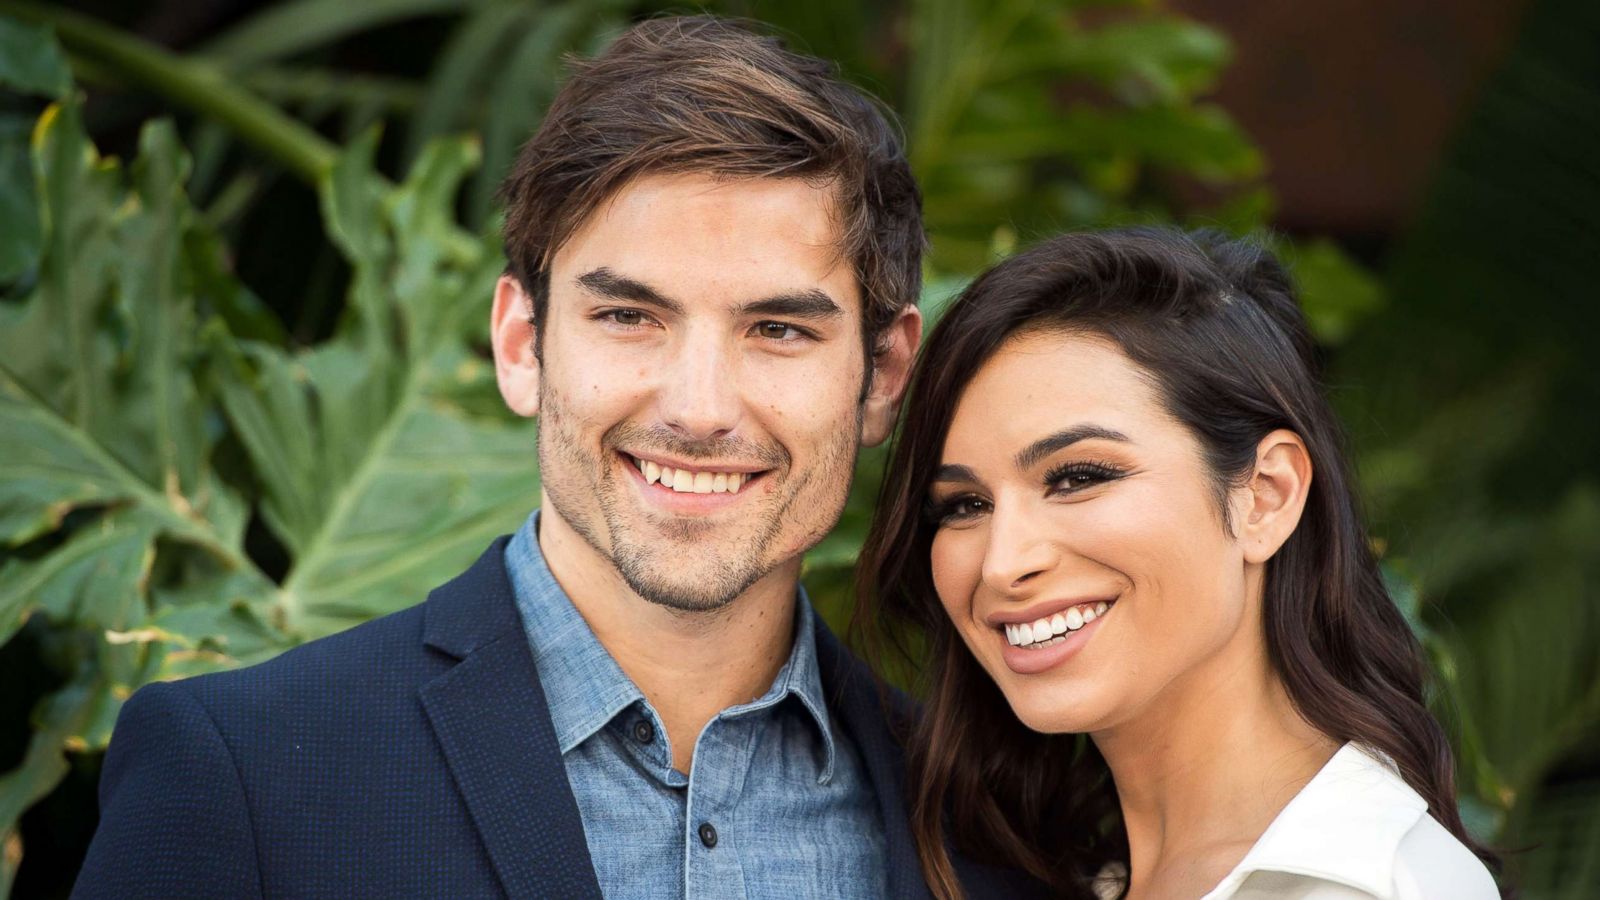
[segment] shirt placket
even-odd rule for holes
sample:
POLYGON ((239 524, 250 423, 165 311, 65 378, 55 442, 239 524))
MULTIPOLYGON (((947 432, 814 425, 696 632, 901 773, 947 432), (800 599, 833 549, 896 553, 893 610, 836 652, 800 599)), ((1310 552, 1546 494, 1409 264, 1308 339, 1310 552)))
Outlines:
POLYGON ((750 762, 750 731, 754 717, 720 718, 711 721, 700 737, 694 755, 688 787, 683 839, 685 848, 684 893, 686 900, 746 900, 745 881, 734 814, 750 762))

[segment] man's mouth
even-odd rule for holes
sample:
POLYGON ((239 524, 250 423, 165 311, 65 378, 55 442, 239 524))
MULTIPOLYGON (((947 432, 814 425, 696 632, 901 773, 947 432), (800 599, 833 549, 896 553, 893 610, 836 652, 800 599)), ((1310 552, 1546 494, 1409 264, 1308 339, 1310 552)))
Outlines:
POLYGON ((751 481, 763 475, 765 471, 725 471, 712 468, 695 468, 669 465, 623 453, 624 457, 639 470, 647 484, 657 484, 678 493, 737 493, 751 481))

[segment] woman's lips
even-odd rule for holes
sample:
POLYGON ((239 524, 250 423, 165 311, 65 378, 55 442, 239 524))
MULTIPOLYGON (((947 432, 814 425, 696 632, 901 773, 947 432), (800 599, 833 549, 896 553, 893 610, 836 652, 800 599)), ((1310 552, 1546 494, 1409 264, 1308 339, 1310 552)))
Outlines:
POLYGON ((1020 675, 1039 674, 1060 665, 1080 651, 1098 629, 1106 618, 1114 613, 1115 600, 1103 600, 1075 604, 1063 611, 1022 623, 1002 623, 997 630, 997 638, 1002 644, 1002 657, 1008 668, 1020 675), (1033 633, 1041 627, 1049 633, 1042 641, 1033 633), (1056 631, 1056 617, 1062 618, 1062 631, 1056 631), (1070 627, 1075 615, 1080 624, 1076 628, 1070 627), (1085 622, 1085 608, 1094 614, 1085 622))

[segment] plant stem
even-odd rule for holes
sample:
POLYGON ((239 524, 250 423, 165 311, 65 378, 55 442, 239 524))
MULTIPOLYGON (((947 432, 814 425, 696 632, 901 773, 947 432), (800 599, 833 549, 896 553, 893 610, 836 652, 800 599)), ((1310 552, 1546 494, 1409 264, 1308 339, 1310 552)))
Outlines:
POLYGON ((332 165, 336 152, 333 145, 314 131, 253 94, 236 86, 224 73, 209 63, 182 58, 156 45, 80 14, 23 0, 0 0, 0 14, 52 27, 65 48, 226 126, 243 140, 313 185, 332 165))

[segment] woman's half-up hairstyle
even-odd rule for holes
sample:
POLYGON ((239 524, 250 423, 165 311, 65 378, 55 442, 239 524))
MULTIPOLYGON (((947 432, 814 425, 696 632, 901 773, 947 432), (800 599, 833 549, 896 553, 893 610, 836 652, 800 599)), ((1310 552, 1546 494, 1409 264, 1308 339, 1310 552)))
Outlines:
POLYGON ((1418 643, 1388 594, 1360 517, 1338 423, 1320 389, 1314 344, 1284 268, 1260 245, 1203 232, 1143 228, 1057 237, 1011 258, 979 278, 953 303, 928 339, 908 393, 902 431, 891 453, 875 520, 858 565, 859 638, 882 663, 919 662, 926 707, 910 740, 909 787, 921 863, 937 897, 960 897, 949 849, 1025 869, 1064 896, 1092 896, 1090 882, 1106 862, 1127 862, 1128 847, 1109 770, 1084 736, 1039 734, 1024 727, 948 621, 931 581, 930 554, 935 525, 922 512, 957 402, 976 372, 1008 339, 1020 333, 1090 334, 1109 340, 1150 377, 1166 410, 1197 436, 1228 528, 1225 494, 1252 474, 1258 442, 1273 430, 1288 429, 1304 440, 1315 474, 1299 526, 1265 567, 1263 614, 1268 657, 1299 713, 1336 742, 1354 741, 1393 760, 1405 781, 1427 801, 1431 815, 1494 868, 1498 860, 1464 830, 1457 810, 1452 756, 1444 732, 1424 703, 1425 668, 1418 643))

